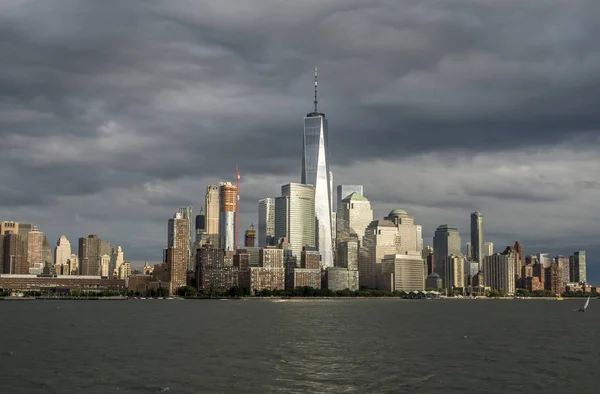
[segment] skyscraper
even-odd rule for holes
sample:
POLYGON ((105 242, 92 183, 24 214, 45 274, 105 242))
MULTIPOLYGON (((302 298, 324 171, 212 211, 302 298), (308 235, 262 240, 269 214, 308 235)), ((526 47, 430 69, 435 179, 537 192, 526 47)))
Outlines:
POLYGON ((170 287, 170 292, 174 293, 178 288, 186 285, 186 281, 187 263, 189 247, 189 230, 190 224, 189 220, 184 219, 182 214, 178 212, 168 223, 168 247, 165 252, 165 262, 168 268, 170 287))
POLYGON ((61 235, 61 236, 57 242, 55 250, 55 265, 62 267, 67 265, 68 261, 71 257, 72 251, 70 242, 65 235, 61 235))
POLYGON ((315 88, 314 111, 306 115, 304 122, 303 149, 301 183, 314 186, 315 190, 316 241, 322 260, 322 265, 329 267, 333 266, 332 213, 332 203, 331 176, 328 159, 328 129, 327 120, 324 113, 318 112, 317 89, 317 71, 315 67, 315 88))
POLYGON ((219 186, 215 185, 208 185, 207 188, 205 200, 206 212, 206 233, 212 244, 218 247, 219 245, 219 209, 220 211, 219 202, 219 186))
POLYGON ((78 271, 79 275, 89 275, 96 276, 100 275, 101 267, 101 239, 96 235, 92 234, 85 238, 79 238, 79 264, 80 268, 78 271))
POLYGON ((195 269, 195 265, 192 261, 192 255, 191 251, 193 248, 195 237, 195 231, 193 223, 195 218, 193 216, 193 208, 190 206, 183 207, 179 207, 179 211, 184 219, 188 220, 189 226, 189 243, 190 245, 188 251, 187 270, 192 271, 195 269))
POLYGON ((247 247, 253 247, 255 246, 256 232, 254 228, 254 227, 253 223, 250 228, 245 231, 245 235, 244 246, 247 247))
POLYGON ((308 185, 293 183, 282 186, 282 196, 275 199, 275 238, 286 238, 293 255, 299 259, 304 246, 315 247, 315 204, 314 200, 315 190, 312 185, 308 185))
POLYGON ((483 237, 484 225, 484 218, 482 214, 478 212, 472 212, 471 215, 471 245, 472 259, 474 260, 482 266, 483 258, 483 249, 484 241, 483 237))
POLYGON ((236 239, 235 232, 237 197, 237 187, 230 182, 221 182, 219 185, 219 200, 220 210, 219 225, 220 229, 219 233, 220 237, 220 248, 226 251, 235 251, 235 243, 236 239))
POLYGON ((461 255, 461 238, 458 230, 456 227, 445 224, 439 226, 435 231, 433 240, 434 254, 434 271, 442 278, 444 286, 446 286, 447 279, 445 275, 445 267, 444 263, 447 257, 453 255, 457 256, 461 255))
POLYGON ((271 239, 275 234, 275 201, 272 197, 259 200, 258 208, 258 247, 264 247, 268 245, 271 239))
POLYGON ((572 282, 583 283, 587 282, 586 257, 586 251, 576 251, 569 259, 569 263, 570 279, 572 282))
POLYGON ((353 193, 356 193, 361 196, 364 196, 363 187, 362 185, 337 185, 336 207, 336 211, 339 210, 340 204, 344 199, 353 193))
POLYGON ((353 233, 358 239, 361 243, 366 229, 373 220, 373 211, 369 200, 356 192, 354 192, 342 199, 338 206, 338 211, 336 215, 337 222, 336 227, 336 241, 341 242, 347 240, 353 233))
POLYGON ((33 230, 29 232, 28 239, 28 256, 29 272, 32 273, 41 274, 43 269, 42 256, 43 237, 43 233, 39 231, 37 226, 33 226, 33 230))

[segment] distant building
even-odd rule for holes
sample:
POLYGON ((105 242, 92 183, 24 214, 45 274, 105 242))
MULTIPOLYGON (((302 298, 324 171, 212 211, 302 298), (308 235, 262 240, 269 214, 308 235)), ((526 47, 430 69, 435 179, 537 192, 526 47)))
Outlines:
POLYGON ((235 251, 236 247, 236 236, 235 232, 236 226, 237 191, 238 193, 237 186, 229 182, 221 182, 219 185, 219 196, 220 214, 219 221, 220 247, 226 251, 235 251))
POLYGON ((254 229, 254 225, 252 223, 251 228, 245 231, 245 235, 244 246, 247 247, 255 247, 256 233, 254 229))
POLYGON ((339 211, 340 205, 343 200, 352 194, 355 193, 360 196, 364 196, 364 189, 362 185, 337 185, 337 195, 336 212, 339 211))
POLYGON ((465 288, 465 262, 463 256, 449 255, 451 256, 446 256, 443 262, 444 268, 444 278, 446 278, 444 285, 449 291, 453 289, 461 288, 465 288))
MULTIPOLYGON (((472 254, 471 258, 481 264, 483 262, 484 252, 483 254, 484 238, 484 218, 482 214, 478 212, 471 212, 471 244, 472 254)), ((455 254, 457 255, 461 253, 460 252, 455 254)))
POLYGON ((179 287, 186 286, 187 282, 187 274, 189 251, 189 232, 190 220, 183 218, 182 214, 178 212, 174 216, 168 223, 168 246, 165 252, 165 257, 164 261, 167 265, 169 272, 170 293, 176 293, 179 287))
POLYGON ((515 293, 515 280, 513 260, 509 259, 509 255, 495 254, 484 259, 484 267, 483 272, 486 286, 488 286, 492 289, 497 290, 504 290, 509 296, 515 293))
POLYGON ((275 199, 271 198, 260 199, 258 205, 258 247, 264 247, 271 244, 272 240, 275 236, 275 199))
POLYGON ((366 229, 373 220, 373 212, 369 200, 360 194, 353 192, 340 201, 338 205, 338 210, 336 214, 336 241, 341 242, 352 236, 357 236, 361 241, 366 229))
POLYGON ((110 262, 111 259, 110 256, 105 254, 106 255, 101 256, 101 276, 104 277, 109 277, 109 272, 110 262))
POLYGON ((462 244, 458 229, 456 227, 445 224, 439 226, 436 230, 433 238, 434 256, 435 257, 434 266, 435 271, 442 279, 445 285, 447 284, 447 279, 445 276, 444 262, 447 257, 453 255, 457 256, 461 255, 461 246, 462 244))
POLYGON ((275 199, 275 236, 278 238, 285 238, 288 242, 294 256, 299 257, 303 247, 307 246, 311 247, 315 247, 315 219, 314 186, 308 185, 291 183, 282 186, 282 196, 275 199))
POLYGON ((85 238, 79 238, 79 254, 78 252, 80 269, 78 273, 79 275, 94 276, 100 276, 101 272, 101 244, 102 240, 96 235, 92 234, 85 238))
POLYGON ((54 275, 2 274, 0 277, 0 290, 27 291, 58 291, 62 292, 81 291, 89 293, 94 293, 102 291, 117 291, 121 292, 126 290, 126 284, 124 280, 110 279, 102 278, 99 276, 70 276, 54 275))
POLYGON ((443 282, 441 278, 438 274, 434 273, 430 273, 432 274, 429 274, 426 280, 426 286, 425 284, 426 289, 433 289, 438 290, 443 288, 443 282))
POLYGON ((196 259, 197 257, 196 282, 200 289, 226 291, 235 286, 238 286, 238 268, 233 265, 233 256, 227 258, 223 249, 216 248, 209 244, 207 244, 197 250, 196 259), (231 259, 231 265, 229 262, 231 259))
POLYGON ((576 251, 569 259, 570 278, 571 282, 587 283, 586 255, 586 251, 576 251))
POLYGON ((382 276, 384 276, 383 285, 379 287, 380 290, 395 291, 403 291, 407 292, 417 290, 415 291, 425 290, 425 284, 423 266, 424 266, 422 256, 415 254, 395 254, 383 256, 382 264, 382 276))
POLYGON ((260 267, 250 267, 250 290, 255 291, 285 289, 285 272, 283 256, 284 254, 282 249, 278 249, 274 247, 268 247, 260 250, 260 267))
POLYGON ((336 291, 346 290, 347 289, 353 291, 359 290, 359 275, 358 270, 350 270, 346 268, 339 268, 329 267, 325 272, 325 276, 326 286, 329 290, 336 291))
POLYGON ((492 242, 484 242, 483 247, 483 257, 485 257, 490 256, 494 254, 494 243, 492 242))
POLYGON ((205 199, 206 213, 206 233, 207 237, 214 246, 219 246, 219 240, 220 222, 219 217, 220 213, 219 190, 219 186, 215 185, 208 185, 207 187, 205 199))
POLYGON ((28 237, 28 253, 27 251, 29 268, 30 273, 42 274, 41 270, 43 269, 42 254, 43 239, 44 237, 43 233, 39 231, 37 226, 33 226, 33 229, 29 232, 28 237))

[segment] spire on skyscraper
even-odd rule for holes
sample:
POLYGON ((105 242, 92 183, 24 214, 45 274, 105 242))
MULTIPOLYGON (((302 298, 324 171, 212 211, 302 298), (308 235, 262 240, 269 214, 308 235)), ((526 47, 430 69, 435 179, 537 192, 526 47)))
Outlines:
POLYGON ((314 74, 314 87, 315 91, 314 98, 314 112, 317 113, 318 113, 318 104, 317 93, 318 77, 317 72, 317 68, 315 65, 314 74))

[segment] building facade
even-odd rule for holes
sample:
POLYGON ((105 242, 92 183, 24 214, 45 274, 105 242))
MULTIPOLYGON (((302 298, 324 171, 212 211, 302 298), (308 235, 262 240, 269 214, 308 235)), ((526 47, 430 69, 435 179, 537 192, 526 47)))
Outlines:
POLYGON ((435 231, 433 240, 434 256, 434 270, 442 279, 445 284, 447 283, 447 279, 445 276, 444 262, 446 258, 451 255, 455 255, 456 256, 461 255, 461 238, 457 227, 445 224, 439 226, 435 231))
POLYGON ((275 199, 271 198, 260 199, 258 205, 258 247, 264 247, 272 243, 272 238, 275 237, 275 199))
POLYGON ((235 232, 237 219, 236 215, 237 199, 237 186, 229 182, 221 182, 219 185, 219 196, 220 212, 219 223, 220 247, 226 251, 235 251, 236 247, 236 236, 235 232))
POLYGON ((470 218, 471 240, 471 250, 472 256, 470 257, 481 265, 483 261, 484 237, 484 218, 482 214, 478 212, 472 212, 470 218))
POLYGON ((570 281, 580 283, 587 283, 586 251, 576 251, 569 259, 570 281))
POLYGON ((364 190, 363 185, 337 185, 337 195, 336 206, 335 210, 338 211, 341 203, 344 199, 354 193, 358 194, 360 196, 364 196, 364 190))
POLYGON ((504 290, 509 296, 515 293, 515 277, 514 273, 515 269, 509 256, 504 254, 496 254, 484 258, 483 271, 485 285, 494 290, 504 290))
POLYGON ((353 192, 340 201, 338 205, 338 210, 336 214, 336 242, 341 242, 348 239, 352 236, 357 236, 361 241, 365 233, 366 229, 373 220, 373 211, 369 200, 360 194, 353 192))
POLYGON ((206 215, 206 233, 207 237, 214 246, 219 246, 220 216, 219 187, 218 185, 208 185, 207 187, 205 199, 206 215))
POLYGON ((181 287, 186 285, 187 272, 189 252, 189 232, 190 220, 183 218, 182 214, 178 212, 174 216, 168 223, 168 245, 165 251, 165 262, 168 268, 170 287, 170 293, 175 293, 181 287))
POLYGON ((275 199, 275 234, 276 238, 286 238, 293 255, 299 257, 303 247, 307 246, 311 247, 315 247, 315 218, 314 187, 310 185, 291 183, 282 186, 282 196, 275 199))
POLYGON ((316 218, 316 245, 322 257, 322 264, 327 267, 333 266, 333 244, 332 221, 332 181, 329 167, 328 136, 328 126, 325 114, 318 111, 316 95, 316 68, 315 71, 315 92, 314 111, 307 114, 304 120, 304 126, 301 183, 314 186, 314 210, 316 218))

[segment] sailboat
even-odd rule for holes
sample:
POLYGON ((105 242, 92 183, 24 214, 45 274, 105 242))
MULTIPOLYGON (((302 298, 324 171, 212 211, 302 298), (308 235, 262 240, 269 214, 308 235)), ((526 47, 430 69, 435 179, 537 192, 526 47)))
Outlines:
POLYGON ((578 312, 585 312, 588 306, 589 306, 590 298, 592 296, 588 296, 588 298, 586 302, 583 307, 578 310, 578 312))

